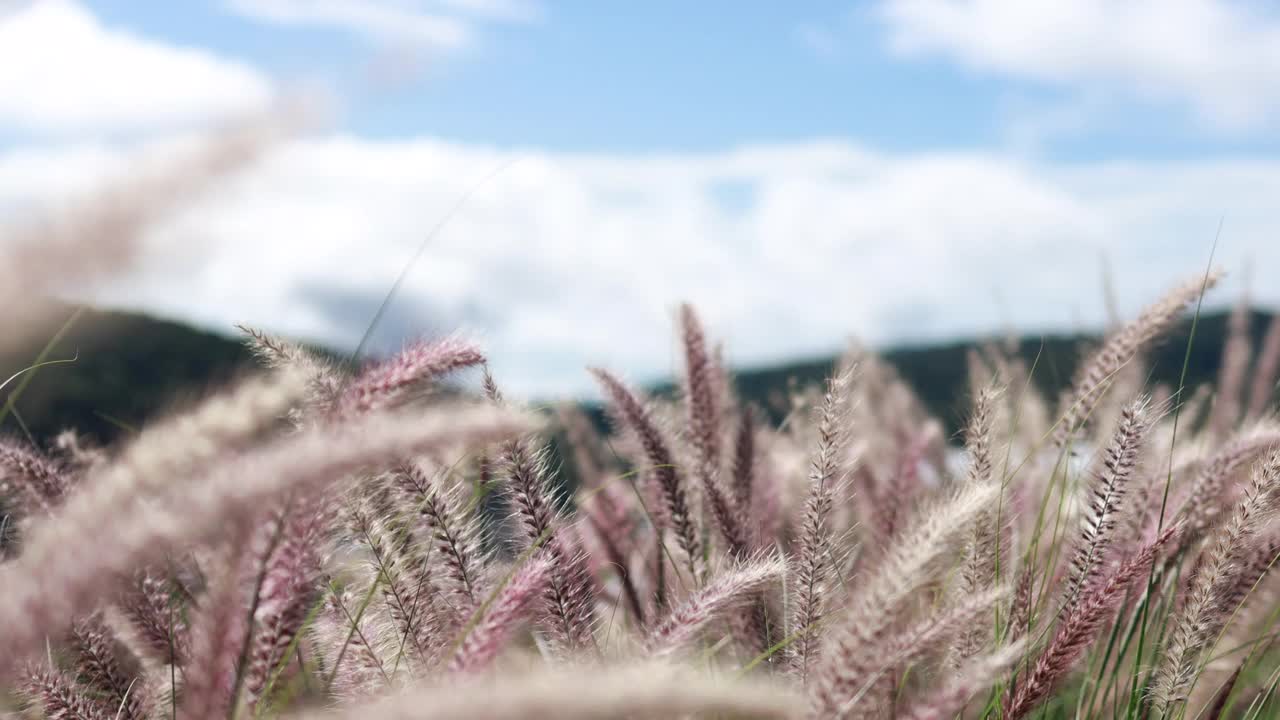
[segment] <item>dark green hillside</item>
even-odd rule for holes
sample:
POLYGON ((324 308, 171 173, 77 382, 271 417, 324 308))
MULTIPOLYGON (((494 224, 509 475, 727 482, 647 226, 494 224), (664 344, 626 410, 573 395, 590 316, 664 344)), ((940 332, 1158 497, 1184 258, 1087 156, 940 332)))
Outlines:
MULTIPOLYGON (((10 384, 0 396, 5 402, 16 387, 23 390, 15 405, 18 413, 4 418, 5 433, 23 433, 19 419, 38 440, 48 440, 63 428, 75 427, 102 441, 111 441, 131 427, 224 382, 253 363, 238 339, 196 330, 187 326, 132 313, 84 311, 50 349, 49 359, 79 357, 75 362, 39 369, 24 388, 21 377, 10 384)), ((955 431, 966 410, 966 355, 973 342, 961 342, 938 345, 894 348, 883 354, 916 389, 927 405, 955 431)), ((744 369, 737 373, 736 384, 743 397, 780 417, 789 385, 820 382, 831 369, 833 358, 819 358, 766 368, 744 369)), ((1020 341, 1021 352, 1030 362, 1038 356, 1034 380, 1053 395, 1072 376, 1085 336, 1024 337, 1020 341)), ((1226 333, 1226 313, 1215 313, 1201 317, 1191 355, 1187 382, 1192 386, 1215 378, 1226 333)), ((1176 334, 1155 350, 1152 380, 1175 384, 1181 371, 1190 323, 1188 319, 1176 334)), ((44 348, 42 344, 0 357, 0 380, 30 365, 44 348)), ((1256 347, 1272 315, 1256 311, 1250 320, 1256 347)), ((74 309, 59 308, 60 317, 71 318, 74 309)), ((654 388, 659 392, 671 392, 670 383, 654 388)))
MULTIPOLYGON (((974 340, 946 344, 892 348, 881 353, 916 391, 933 413, 946 422, 949 434, 958 431, 967 410, 967 353, 976 345, 974 340)), ((745 399, 769 410, 776 421, 786 409, 786 389, 793 384, 801 386, 822 381, 832 369, 834 358, 829 357, 795 362, 773 367, 740 370, 736 376, 736 388, 745 399)), ((1021 354, 1030 366, 1035 363, 1034 382, 1052 398, 1071 380, 1085 343, 1098 340, 1096 336, 1078 335, 1023 336, 1018 342, 1021 354)), ((1227 332, 1228 313, 1218 312, 1200 316, 1189 360, 1187 382, 1189 387, 1215 381, 1227 332)), ((1151 382, 1176 386, 1181 373, 1192 321, 1188 319, 1152 353, 1151 382)), ((1272 318, 1272 313, 1256 311, 1251 314, 1250 327, 1256 350, 1272 318)), ((670 384, 659 387, 662 392, 671 392, 670 384)))
MULTIPOLYGON (((47 357, 51 360, 76 358, 75 362, 44 367, 13 380, 0 395, 7 402, 16 388, 22 391, 14 406, 18 415, 5 417, 3 433, 23 433, 20 423, 25 423, 32 435, 43 442, 69 426, 106 442, 153 416, 226 381, 253 361, 238 340, 140 314, 86 310, 76 316, 72 306, 58 309, 55 317, 74 320, 50 348, 47 357)), ((0 356, 0 372, 5 378, 33 364, 56 329, 44 343, 0 356)))

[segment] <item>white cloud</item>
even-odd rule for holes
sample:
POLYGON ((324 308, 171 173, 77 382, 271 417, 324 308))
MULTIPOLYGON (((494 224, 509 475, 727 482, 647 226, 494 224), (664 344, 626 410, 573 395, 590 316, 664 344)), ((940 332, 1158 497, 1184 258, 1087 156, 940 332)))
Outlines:
MULTIPOLYGON (((883 154, 842 142, 743 148, 732 152, 665 156, 520 153, 432 140, 378 142, 337 136, 295 141, 154 234, 155 250, 146 269, 98 294, 106 300, 192 319, 226 331, 236 321, 350 346, 425 235, 471 184, 516 157, 515 163, 485 183, 434 239, 398 297, 381 336, 385 348, 414 333, 442 333, 462 327, 480 334, 512 392, 543 394, 589 388, 582 366, 598 362, 644 378, 672 370, 672 310, 681 299, 695 301, 736 362, 759 363, 837 349, 850 333, 878 343, 941 338, 1005 327, 1066 328, 1103 319, 1099 255, 1105 250, 1116 273, 1121 301, 1130 312, 1174 281, 1203 269, 1220 215, 1227 215, 1220 259, 1234 269, 1249 255, 1257 274, 1280 267, 1280 250, 1269 231, 1280 224, 1280 161, 1054 166, 980 153, 883 154)), ((29 168, 42 167, 35 193, 46 198, 88 166, 96 177, 126 167, 130 156, 111 149, 70 148, 0 156, 0 205, 24 192, 29 168)), ((1259 285, 1261 300, 1280 302, 1280 289, 1259 285)))
POLYGON ((474 24, 481 20, 524 21, 536 16, 536 8, 520 0, 442 0, 424 2, 411 0, 225 0, 225 7, 235 13, 257 21, 283 25, 325 27, 344 29, 384 42, 438 50, 453 50, 470 44, 474 24))
POLYGON ((1123 99, 1172 104, 1189 108, 1205 121, 1222 128, 1239 129, 1266 125, 1280 108, 1280 15, 1263 3, 1244 0, 896 0, 885 0, 882 6, 893 50, 907 56, 935 54, 953 58, 974 69, 1060 86, 1086 96, 1102 94, 1123 99))
POLYGON ((0 125, 30 132, 55 133, 132 131, 179 126, 257 109, 269 101, 273 91, 267 79, 248 66, 200 50, 161 43, 104 25, 74 0, 45 0, 25 5, 0 17, 0 125))

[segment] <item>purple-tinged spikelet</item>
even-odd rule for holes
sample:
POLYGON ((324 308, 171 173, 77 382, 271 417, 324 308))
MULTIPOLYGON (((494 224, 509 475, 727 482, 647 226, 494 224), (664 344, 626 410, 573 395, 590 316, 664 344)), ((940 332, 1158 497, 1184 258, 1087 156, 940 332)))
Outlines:
POLYGON ((248 611, 246 580, 254 556, 244 538, 248 527, 240 527, 237 539, 222 558, 223 563, 207 595, 203 598, 193 623, 191 658, 184 668, 179 715, 186 720, 198 720, 227 716, 236 700, 234 696, 238 665, 247 631, 248 611))
POLYGON ((899 541, 890 545, 875 571, 859 586, 851 598, 845 616, 826 639, 818 666, 814 668, 811 686, 812 717, 830 717, 856 694, 861 682, 860 670, 868 665, 867 657, 873 653, 885 634, 901 618, 904 604, 917 589, 933 579, 941 560, 948 554, 951 542, 984 510, 990 507, 1000 488, 994 484, 967 486, 936 506, 924 508, 904 531, 899 541))
MULTIPOLYGON (((523 549, 537 547, 540 554, 545 554, 551 562, 551 572, 546 592, 547 620, 543 623, 560 654, 569 655, 594 647, 594 617, 595 591, 586 558, 571 543, 556 506, 547 460, 548 450, 532 452, 527 440, 515 439, 504 444, 503 459, 506 471, 505 495, 514 507, 522 530, 520 544, 523 549)), ((498 404, 502 403, 502 396, 486 368, 484 383, 489 399, 498 404)))
POLYGON ((793 558, 795 606, 788 633, 793 639, 789 655, 791 669, 802 684, 807 682, 810 669, 817 655, 819 646, 816 624, 823 614, 831 570, 831 529, 828 521, 837 484, 841 481, 841 461, 848 442, 848 416, 844 411, 851 374, 846 371, 830 379, 818 417, 818 445, 813 451, 809 472, 810 487, 801 524, 799 553, 793 558))
POLYGON ((696 451, 701 467, 700 472, 713 473, 718 469, 721 450, 720 405, 714 364, 708 354, 705 334, 692 305, 684 304, 680 308, 680 320, 685 362, 685 390, 688 412, 689 438, 696 451))
POLYGON ((742 560, 748 553, 748 520, 724 485, 720 472, 722 435, 721 422, 722 414, 720 388, 724 383, 715 377, 719 367, 708 354, 706 338, 700 322, 692 306, 685 304, 680 307, 680 321, 685 359, 685 391, 688 416, 688 435, 696 456, 696 472, 716 527, 725 540, 730 557, 742 560))
POLYGON ((1030 631, 1031 614, 1035 593, 1035 569, 1033 563, 1026 563, 1019 572, 1010 609, 1007 639, 1014 640, 1021 638, 1030 631))
POLYGON ((1080 532, 1076 539, 1063 598, 1063 609, 1070 608, 1083 588, 1094 580, 1106 559, 1120 505, 1128 484, 1136 469, 1147 431, 1151 423, 1147 398, 1142 398, 1124 408, 1112 438, 1101 459, 1101 466, 1091 482, 1089 501, 1080 532))
POLYGON ((385 607, 394 625, 398 640, 411 655, 426 663, 432 661, 431 630, 433 592, 429 566, 420 559, 404 553, 394 530, 385 517, 376 513, 367 502, 350 510, 350 518, 357 540, 367 548, 371 570, 378 581, 385 607))
MULTIPOLYGON (((208 468, 188 479, 155 503, 137 503, 132 497, 118 498, 119 487, 86 488, 70 498, 52 522, 40 524, 29 536, 23 554, 0 566, 0 626, 8 628, 9 657, 0 654, 0 672, 39 648, 48 633, 60 633, 72 617, 90 610, 99 599, 102 584, 139 565, 160 558, 176 546, 224 537, 230 523, 253 516, 290 491, 314 492, 362 470, 382 467, 389 459, 471 444, 494 442, 532 429, 532 424, 517 413, 486 408, 453 408, 409 415, 380 413, 283 437, 208 468), (131 513, 129 523, 100 523, 100 518, 123 510, 131 513)), ((159 484, 158 478, 149 477, 140 484, 159 484)))
POLYGON ((1004 704, 1004 720, 1017 720, 1031 711, 1070 673, 1076 662, 1095 639, 1099 628, 1108 620, 1122 600, 1126 589, 1150 566, 1160 549, 1176 535, 1180 528, 1173 526, 1164 531, 1154 542, 1148 544, 1127 559, 1102 582, 1087 590, 1060 621, 1051 639, 1026 676, 1021 678, 1006 694, 1004 704))
POLYGON ((1225 444, 1205 461, 1191 481, 1190 494, 1184 506, 1184 512, 1187 517, 1188 541, 1198 539, 1205 533, 1221 518, 1224 509, 1231 509, 1223 500, 1230 495, 1226 492, 1227 485, 1241 468, 1256 458, 1259 454, 1280 443, 1280 429, 1271 424, 1262 424, 1241 434, 1225 444))
POLYGON ((891 483, 882 484, 874 495, 874 513, 871 528, 877 532, 877 540, 881 546, 874 550, 883 551, 883 546, 893 542, 900 527, 906 520, 913 506, 920 489, 920 466, 932 440, 932 434, 927 431, 918 432, 899 448, 891 483))
POLYGON ((451 672, 473 673, 485 671, 508 643, 520 624, 530 612, 532 604, 545 594, 548 580, 552 570, 550 561, 545 556, 532 558, 525 562, 487 605, 479 608, 480 616, 462 641, 448 666, 451 672))
POLYGON ((603 369, 591 369, 592 373, 605 391, 620 422, 634 433, 639 440, 649 463, 653 479, 663 499, 665 514, 670 520, 681 548, 685 553, 691 573, 696 580, 702 577, 702 557, 699 533, 690 510, 684 482, 674 463, 674 458, 665 440, 654 423, 648 410, 638 396, 613 375, 603 369))
POLYGON ((257 625, 245 671, 245 687, 250 708, 258 704, 287 660, 286 654, 295 643, 308 613, 317 600, 317 585, 320 574, 320 560, 318 549, 328 528, 331 515, 326 497, 315 501, 298 501, 280 512, 273 522, 279 523, 279 537, 276 546, 266 561, 254 619, 257 625))
POLYGON ((506 457, 508 468, 507 494, 515 506, 523 531, 522 545, 527 548, 537 544, 553 565, 546 593, 548 618, 545 624, 553 640, 566 652, 572 654, 593 645, 594 601, 590 575, 584 558, 571 550, 552 501, 548 479, 545 452, 532 456, 520 441, 508 443, 506 457))
POLYGON ((599 575, 610 573, 616 574, 629 610, 639 627, 646 623, 646 612, 631 564, 632 557, 643 552, 634 539, 637 528, 621 490, 615 482, 606 481, 606 483, 584 494, 579 503, 579 510, 586 520, 582 529, 598 546, 596 551, 590 554, 596 561, 595 571, 599 575))
POLYGON ((433 342, 421 342, 412 345, 391 358, 367 369, 350 382, 343 394, 341 405, 344 412, 361 413, 398 404, 410 390, 424 386, 455 370, 482 364, 486 358, 473 344, 456 337, 449 337, 433 342))
POLYGON ((1174 625, 1152 683, 1153 707, 1161 713, 1185 701, 1194 681, 1199 658, 1206 643, 1214 639, 1234 610, 1224 605, 1244 570, 1239 561, 1265 522, 1273 518, 1280 503, 1280 450, 1273 450, 1267 459, 1256 466, 1249 484, 1230 518, 1209 537, 1208 543, 1198 560, 1194 576, 1186 590, 1181 609, 1173 619, 1174 625))
POLYGON ((1280 558, 1280 538, 1273 534, 1269 537, 1260 538, 1241 555, 1236 576, 1233 582, 1225 588, 1222 594, 1222 606, 1229 616, 1238 611, 1254 594, 1260 583, 1270 572, 1280 558))
POLYGON ((589 649, 596 649, 595 636, 595 612, 596 590, 586 556, 570 533, 561 528, 543 552, 552 563, 550 591, 547 595, 547 606, 552 616, 547 626, 551 628, 551 638, 560 653, 567 656, 589 649))
POLYGON ((718 481, 713 478, 704 483, 704 492, 716 527, 725 541, 725 549, 730 557, 737 559, 745 558, 750 552, 752 544, 748 538, 748 528, 749 518, 734 505, 732 497, 728 494, 718 481))
POLYGON ((1095 404, 1106 390, 1113 375, 1172 327, 1185 308, 1218 282, 1223 275, 1219 270, 1205 276, 1184 282, 1154 304, 1148 307, 1132 322, 1109 336, 1103 344, 1080 368, 1070 390, 1063 395, 1059 408, 1059 422, 1054 433, 1055 446, 1064 447, 1072 436, 1087 420, 1095 404))
POLYGON ((137 659, 127 656, 127 651, 114 636, 100 615, 96 614, 73 624, 71 632, 71 646, 74 651, 75 667, 78 681, 93 691, 99 704, 121 719, 144 720, 147 716, 145 681, 136 675, 137 659))
POLYGON ((182 665, 186 661, 189 641, 185 615, 179 606, 181 601, 174 583, 156 570, 145 570, 136 574, 129 586, 119 595, 118 604, 131 629, 141 642, 141 650, 165 665, 173 664, 182 665))
POLYGON ((327 669, 332 679, 331 690, 344 699, 360 698, 385 688, 390 682, 392 665, 382 656, 387 643, 376 624, 370 621, 369 613, 362 610, 360 601, 354 598, 349 589, 339 590, 333 587, 326 595, 324 608, 310 628, 315 643, 326 655, 327 669))
POLYGON ((425 525, 424 529, 441 561, 444 571, 436 581, 442 591, 455 596, 462 602, 461 613, 469 613, 479 604, 486 581, 485 570, 487 556, 482 547, 482 531, 475 519, 465 508, 457 488, 449 489, 438 487, 441 482, 430 479, 420 463, 407 463, 395 472, 394 479, 415 508, 418 516, 425 525))
MULTIPOLYGON (((858 665, 846 668, 846 673, 861 682, 861 686, 837 712, 837 716, 845 717, 851 708, 867 705, 867 694, 886 679, 891 678, 903 667, 932 652, 987 614, 1006 593, 1003 589, 992 590, 988 589, 957 600, 955 604, 932 613, 913 625, 886 637, 871 652, 862 654, 858 665)), ((869 713, 855 713, 862 717, 869 713)))
POLYGON ((531 450, 525 442, 514 441, 507 443, 503 457, 507 482, 505 487, 507 499, 514 508, 521 532, 520 544, 523 549, 539 543, 547 543, 554 531, 557 518, 557 510, 552 492, 548 485, 549 478, 548 453, 545 449, 537 452, 531 450))
MULTIPOLYGON (((982 512, 974 520, 972 530, 967 541, 959 574, 957 597, 964 598, 991 588, 996 580, 996 566, 1001 530, 995 525, 997 513, 982 512)), ((993 463, 992 459, 995 412, 995 403, 1000 391, 996 386, 988 386, 979 390, 975 399, 973 412, 966 430, 966 450, 969 461, 965 481, 975 487, 993 482, 993 463)), ((975 623, 970 627, 960 632, 951 650, 948 664, 956 668, 983 649, 992 634, 988 625, 983 623, 975 623)), ((1001 525, 1007 524, 1007 518, 1000 517, 1001 525)))
POLYGON ((10 439, 0 439, 0 493, 15 493, 25 507, 26 512, 46 514, 59 504, 68 489, 69 482, 62 470, 52 461, 36 451, 21 446, 17 441, 10 439))
POLYGON ((729 568, 673 610, 667 618, 648 633, 647 645, 652 655, 666 655, 680 650, 699 634, 702 629, 731 609, 741 606, 782 575, 784 567, 782 562, 774 559, 758 559, 729 568))
POLYGON ((752 506, 754 485, 756 475, 755 412, 751 406, 747 406, 742 410, 735 439, 732 472, 734 499, 739 509, 749 517, 752 506))
MULTIPOLYGON (((246 336, 246 344, 250 352, 267 368, 297 372, 306 377, 310 396, 306 398, 305 409, 311 411, 330 412, 338 401, 344 389, 341 369, 336 363, 298 344, 243 325, 236 325, 246 336)), ((298 408, 298 415, 302 412, 303 408, 298 408)))
POLYGON ((112 720, 116 715, 96 701, 73 681, 58 670, 32 668, 27 671, 23 689, 23 693, 31 703, 40 707, 44 718, 48 720, 112 720))

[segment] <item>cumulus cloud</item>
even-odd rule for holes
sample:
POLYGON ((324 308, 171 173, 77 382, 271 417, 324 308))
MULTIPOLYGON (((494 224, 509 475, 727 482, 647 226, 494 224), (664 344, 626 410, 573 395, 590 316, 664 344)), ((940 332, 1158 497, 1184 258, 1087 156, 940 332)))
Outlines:
MULTIPOLYGON (((379 302, 429 231, 469 187, 505 164, 428 243, 377 339, 381 349, 395 348, 408 336, 464 329, 480 334, 511 391, 539 395, 587 390, 583 365, 600 362, 646 379, 672 370, 673 310, 681 299, 696 302, 737 363, 761 363, 838 349, 850 334, 878 343, 928 340, 1016 327, 1069 329, 1103 320, 1099 254, 1107 253, 1125 307, 1131 311, 1175 279, 1203 270, 1220 215, 1227 215, 1221 259, 1236 268, 1247 254, 1257 268, 1280 267, 1280 252, 1267 231, 1279 225, 1280 162, 1240 162, 1052 166, 986 153, 886 154, 845 142, 757 146, 706 154, 604 155, 508 151, 429 139, 386 141, 330 136, 296 140, 154 233, 149 265, 126 281, 94 292, 99 300, 166 313, 224 330, 241 321, 350 348, 359 339, 379 302)), ((101 177, 128 167, 129 152, 81 148, 42 151, 44 194, 90 163, 101 177)), ((0 203, 15 192, 31 156, 0 155, 0 203)), ((1276 289, 1260 286, 1261 300, 1280 301, 1276 289)))
MULTIPOLYGON (((727 151, 666 154, 599 154, 503 149, 431 138, 378 140, 333 134, 284 142, 261 163, 151 231, 140 268, 118 283, 76 290, 84 299, 171 315, 227 332, 237 321, 350 349, 359 340, 390 285, 427 241, 375 339, 378 349, 393 349, 410 336, 468 330, 481 336, 509 390, 530 395, 580 392, 591 387, 581 367, 601 363, 647 379, 673 370, 673 310, 681 300, 695 302, 736 363, 763 363, 836 350, 850 334, 881 345, 1018 329, 1065 329, 1101 321, 1100 256, 1106 253, 1127 309, 1149 299, 1171 280, 1202 270, 1220 216, 1227 217, 1222 257, 1229 266, 1280 267, 1280 249, 1268 232, 1279 224, 1280 160, 1058 164, 988 151, 884 152, 846 140, 746 146, 727 151), (478 188, 436 235, 426 235, 477 182, 478 188)), ((66 209, 63 203, 182 143, 189 121, 263 104, 273 91, 256 71, 212 54, 138 37, 104 25, 73 0, 44 0, 0 17, 0 125, 53 134, 36 145, 0 149, 0 223, 66 209), (69 134, 159 128, 162 139, 72 140, 69 134)), ((989 1, 892 0, 887 7, 902 52, 949 52, 977 66, 1069 84, 1112 75, 1069 51, 1087 39, 1138 81, 1186 102, 1200 102, 1196 83, 1109 38, 1091 21, 1061 9, 1054 30, 1072 40, 1024 43, 1018 30, 1039 27, 1018 8, 989 1)), ((517 19, 522 4, 500 0, 443 0, 430 4, 226 0, 272 22, 341 25, 376 36, 393 25, 412 34, 429 32, 400 15, 444 18, 459 28, 456 42, 465 44, 472 24, 489 19, 517 19)), ((1245 6, 1213 7, 1203 31, 1239 45, 1236 63, 1268 55, 1251 41, 1269 29, 1262 20, 1238 27, 1245 6)), ((1224 118, 1246 120, 1275 99, 1264 92, 1224 118)), ((1204 2, 1173 0, 1172 27, 1204 2)), ((1280 302, 1280 290, 1259 285, 1260 300, 1280 302)), ((1113 21, 1118 6, 1085 1, 1113 21)), ((1140 16, 1146 3, 1125 5, 1140 16)))
POLYGON ((249 66, 197 49, 177 46, 141 37, 103 24, 75 0, 46 0, 28 3, 0 17, 0 126, 35 133, 127 132, 175 127, 262 108, 272 97, 271 82, 249 66))
POLYGON ((1264 126, 1280 108, 1280 16, 1269 4, 1245 0, 978 0, 885 0, 880 9, 889 29, 891 48, 904 56, 937 55, 957 60, 973 69, 1063 87, 1084 95, 1107 93, 1123 99, 1170 104, 1189 108, 1201 119, 1221 128, 1238 129, 1264 126))
POLYGON ((523 0, 437 0, 433 3, 408 0, 224 0, 227 9, 244 17, 262 22, 290 26, 330 27, 349 31, 384 42, 440 50, 454 50, 470 44, 474 23, 485 20, 520 21, 536 16, 536 8, 523 0))

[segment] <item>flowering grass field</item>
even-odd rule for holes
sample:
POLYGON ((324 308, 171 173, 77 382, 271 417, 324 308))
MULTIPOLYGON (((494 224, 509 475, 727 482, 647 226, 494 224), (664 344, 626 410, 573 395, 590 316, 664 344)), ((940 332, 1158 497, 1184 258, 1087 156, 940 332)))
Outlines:
MULTIPOLYGON (((574 408, 525 408, 506 398, 481 349, 458 336, 412 344, 396 356, 351 367, 254 330, 247 335, 262 370, 110 448, 91 447, 71 431, 44 448, 16 435, 0 440, 0 470, 8 515, 0 574, 0 678, 6 710, 46 718, 853 718, 1272 717, 1280 664, 1272 633, 1280 600, 1270 569, 1280 551, 1280 424, 1271 413, 1280 365, 1280 324, 1254 352, 1238 311, 1215 387, 1150 386, 1143 357, 1177 321, 1194 314, 1221 274, 1211 271, 1186 280, 1085 353, 1077 377, 1054 398, 1035 389, 1036 360, 993 345, 969 357, 968 423, 962 438, 949 438, 889 366, 865 350, 851 348, 825 386, 797 391, 789 415, 776 427, 741 402, 693 307, 681 306, 677 320, 683 364, 681 391, 673 402, 646 397, 608 368, 588 368, 609 404, 613 430, 605 435, 574 408), (473 393, 439 392, 454 372, 479 367, 484 382, 473 393), (567 438, 557 464, 549 462, 551 437, 567 438), (581 480, 567 493, 561 475, 581 480)), ((128 192, 87 210, 89 220, 19 244, 15 261, 63 281, 103 269, 93 255, 127 256, 128 242, 102 249, 103 218, 124 239, 185 190, 178 182, 134 205, 128 192)), ((223 148, 194 172, 181 177, 200 179, 230 157, 223 148)), ((30 280, 12 264, 3 293, 22 292, 30 280)))

